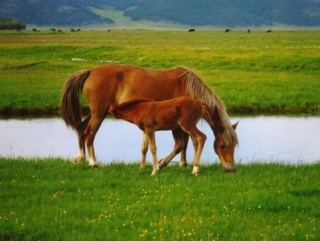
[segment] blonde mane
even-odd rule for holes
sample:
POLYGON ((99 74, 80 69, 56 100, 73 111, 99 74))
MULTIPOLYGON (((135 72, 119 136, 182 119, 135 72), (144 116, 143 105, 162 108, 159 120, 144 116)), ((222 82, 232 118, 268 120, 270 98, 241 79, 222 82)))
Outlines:
POLYGON ((186 90, 188 94, 193 98, 200 100, 204 102, 208 105, 212 112, 216 110, 218 111, 218 115, 221 122, 221 124, 224 128, 224 136, 226 141, 230 143, 227 143, 236 146, 238 143, 238 138, 236 133, 230 122, 225 105, 219 97, 211 91, 207 85, 196 75, 192 71, 185 69, 187 71, 180 75, 183 76, 186 83, 186 90))

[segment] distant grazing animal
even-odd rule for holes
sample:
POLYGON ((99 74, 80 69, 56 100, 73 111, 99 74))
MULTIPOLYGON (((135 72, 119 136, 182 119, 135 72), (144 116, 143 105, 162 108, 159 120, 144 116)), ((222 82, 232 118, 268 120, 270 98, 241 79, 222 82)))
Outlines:
POLYGON ((188 32, 195 32, 195 29, 189 29, 188 32))
POLYGON ((160 170, 156 153, 156 149, 155 131, 160 130, 173 130, 180 127, 181 129, 190 135, 194 146, 194 158, 192 174, 198 175, 201 155, 206 139, 206 135, 201 132, 197 127, 198 121, 203 118, 213 127, 213 116, 209 107, 204 102, 196 100, 186 96, 181 96, 173 99, 160 101, 155 101, 148 99, 137 99, 121 103, 121 104, 116 103, 110 106, 109 111, 114 117, 128 121, 136 125, 144 132, 144 136, 141 151, 142 149, 142 155, 140 167, 143 168, 145 167, 146 154, 148 149, 148 143, 150 144, 150 148, 153 158, 153 170, 151 175, 155 175, 160 170))
POLYGON ((32 31, 35 32, 39 32, 41 31, 35 28, 33 28, 32 31))
POLYGON ((273 31, 271 30, 267 30, 267 33, 271 33, 273 31))
POLYGON ((69 30, 72 32, 76 32, 76 30, 74 29, 69 30))
POLYGON ((82 30, 80 29, 76 29, 77 32, 80 32, 82 30))
POLYGON ((55 29, 55 32, 63 32, 62 29, 55 29))
POLYGON ((231 29, 226 29, 225 32, 231 32, 231 29))
POLYGON ((249 29, 248 28, 247 33, 250 33, 252 31, 249 29))
MULTIPOLYGON (((234 156, 234 151, 235 147, 238 143, 238 139, 235 130, 236 124, 232 126, 231 124, 224 104, 198 76, 191 71, 185 68, 162 69, 151 69, 128 65, 114 63, 110 63, 87 70, 78 71, 70 76, 65 85, 62 91, 61 104, 61 111, 62 117, 66 124, 77 131, 78 137, 79 151, 74 160, 77 163, 85 159, 86 155, 85 151, 88 150, 89 162, 89 166, 97 166, 93 143, 96 134, 101 124, 107 115, 110 106, 115 103, 122 103, 133 99, 142 98, 152 99, 158 101, 170 99, 181 96, 188 96, 194 99, 200 100, 206 103, 214 114, 214 123, 211 127, 215 135, 214 148, 225 171, 235 171, 234 156), (82 89, 85 94, 90 111, 90 114, 82 121, 80 100, 82 89)), ((186 152, 189 135, 180 128, 172 130, 175 143, 173 151, 166 157, 161 160, 160 165, 165 166, 173 157, 181 152, 181 166, 187 165, 186 156, 186 152)))

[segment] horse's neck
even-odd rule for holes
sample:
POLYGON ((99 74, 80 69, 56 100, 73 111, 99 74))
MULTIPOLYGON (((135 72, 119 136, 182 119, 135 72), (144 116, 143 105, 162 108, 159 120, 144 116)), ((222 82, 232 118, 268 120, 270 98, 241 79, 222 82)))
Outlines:
POLYGON ((221 114, 218 112, 220 111, 216 106, 213 111, 210 107, 209 109, 210 113, 208 120, 207 118, 206 120, 213 131, 215 133, 220 129, 218 128, 222 128, 224 124, 221 120, 221 114))

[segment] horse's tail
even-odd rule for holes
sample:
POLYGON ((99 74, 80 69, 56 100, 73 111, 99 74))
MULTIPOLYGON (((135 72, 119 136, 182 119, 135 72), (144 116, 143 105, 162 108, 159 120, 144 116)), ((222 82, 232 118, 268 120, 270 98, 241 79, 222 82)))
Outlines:
POLYGON ((77 72, 70 76, 65 85, 62 91, 61 106, 61 112, 62 118, 65 122, 67 126, 69 126, 74 129, 78 128, 82 121, 81 115, 80 96, 81 96, 83 87, 86 80, 90 73, 90 70, 83 70, 77 72))

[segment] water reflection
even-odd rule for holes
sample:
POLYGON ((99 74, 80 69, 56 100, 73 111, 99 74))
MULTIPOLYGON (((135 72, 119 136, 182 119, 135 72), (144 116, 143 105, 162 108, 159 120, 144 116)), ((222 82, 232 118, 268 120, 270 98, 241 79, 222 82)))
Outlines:
MULTIPOLYGON (((320 160, 320 118, 316 117, 270 117, 260 116, 258 117, 231 117, 232 123, 240 120, 237 130, 239 138, 240 144, 236 149, 236 161, 242 163, 257 162, 282 162, 295 164, 300 163, 312 163, 320 160)), ((31 120, 0 120, 0 156, 19 157, 59 157, 72 159, 77 152, 77 140, 75 132, 67 128, 61 119, 33 119, 31 120)), ((103 163, 116 162, 136 162, 140 160, 140 147, 142 134, 140 130, 135 126, 126 122, 108 119, 104 121, 98 133, 95 141, 96 153, 98 160, 103 163)), ((214 138, 210 129, 205 122, 200 122, 199 127, 208 137, 202 156, 202 163, 209 163, 218 162, 218 159, 213 150, 212 146, 214 138)), ((171 132, 166 131, 156 132, 156 138, 158 150, 158 157, 160 158, 166 155, 172 150, 173 142, 171 132)), ((191 142, 188 149, 188 160, 191 161, 193 156, 193 150, 191 142)), ((148 162, 151 163, 151 156, 148 152, 148 162)), ((174 159, 174 161, 179 161, 179 156, 174 159)))

